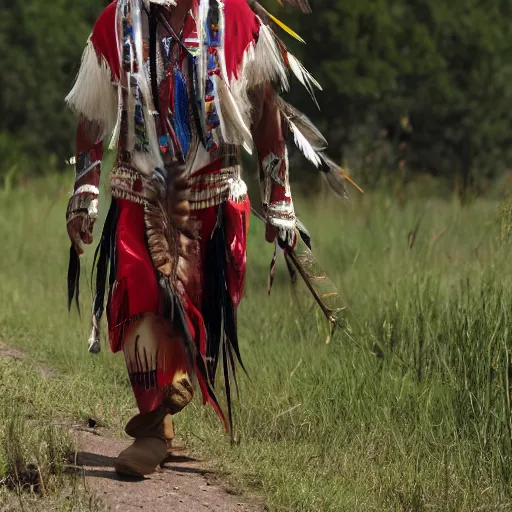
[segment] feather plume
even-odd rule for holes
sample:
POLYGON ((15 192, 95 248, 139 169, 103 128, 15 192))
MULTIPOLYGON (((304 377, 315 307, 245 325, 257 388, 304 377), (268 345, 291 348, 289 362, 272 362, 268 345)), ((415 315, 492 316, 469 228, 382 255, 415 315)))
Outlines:
POLYGON ((223 79, 217 76, 213 76, 212 79, 214 83, 215 91, 215 100, 217 111, 219 118, 222 136, 225 142, 229 144, 241 144, 250 155, 252 152, 252 135, 248 127, 233 95, 223 79))
POLYGON ((311 162, 317 167, 321 166, 322 161, 317 153, 310 143, 302 133, 292 121, 288 120, 290 129, 294 136, 294 140, 296 145, 306 158, 311 162))
POLYGON ((362 189, 351 179, 346 171, 345 171, 327 156, 323 153, 319 153, 322 163, 320 170, 324 173, 329 184, 336 194, 344 198, 348 197, 345 182, 348 182, 353 185, 356 189, 362 193, 364 193, 362 189))
POLYGON ((222 363, 228 413, 229 424, 232 429, 233 424, 231 386, 231 380, 237 387, 236 361, 245 373, 246 370, 243 364, 238 341, 237 329, 236 308, 227 289, 228 261, 226 257, 227 243, 224 230, 223 207, 219 204, 217 215, 217 224, 207 245, 204 271, 203 316, 207 333, 207 363, 209 380, 214 388, 215 386, 217 371, 220 361, 222 363))
POLYGON ((321 151, 327 148, 328 144, 325 138, 308 117, 280 97, 280 96, 276 96, 276 101, 278 108, 288 121, 291 121, 307 140, 311 145, 315 151, 321 151))
POLYGON ((288 62, 290 68, 293 73, 309 93, 318 108, 319 106, 314 93, 314 87, 321 91, 323 89, 320 85, 307 69, 301 64, 299 60, 294 57, 291 53, 287 52, 287 56, 288 62))
POLYGON ((277 25, 283 30, 291 36, 296 39, 300 42, 305 44, 304 39, 289 27, 265 9, 260 3, 255 0, 248 0, 248 3, 251 8, 261 19, 265 24, 270 24, 270 22, 273 22, 277 25))
POLYGON ((271 13, 267 12, 268 17, 277 25, 284 31, 297 40, 302 43, 305 44, 305 40, 299 35, 289 27, 273 15, 271 13))

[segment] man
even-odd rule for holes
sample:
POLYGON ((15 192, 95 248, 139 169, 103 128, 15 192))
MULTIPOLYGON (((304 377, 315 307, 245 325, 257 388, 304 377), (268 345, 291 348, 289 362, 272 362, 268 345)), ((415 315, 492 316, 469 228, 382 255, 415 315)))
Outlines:
MULTIPOLYGON (((110 146, 118 151, 110 178, 112 201, 97 253, 95 297, 90 351, 99 350, 99 324, 104 308, 105 289, 109 284, 107 312, 111 350, 123 352, 139 412, 125 427, 135 444, 120 454, 115 464, 117 473, 138 476, 149 475, 166 458, 173 435, 172 418, 192 400, 195 381, 205 402, 213 406, 227 427, 231 423, 230 382, 237 361, 241 363, 236 330, 236 310, 242 296, 246 261, 246 240, 250 208, 247 189, 240 175, 240 150, 256 148, 260 164, 262 206, 266 223, 266 240, 291 250, 296 242, 297 223, 291 198, 285 136, 291 131, 304 154, 325 173, 337 192, 344 194, 343 177, 322 153, 327 143, 307 119, 280 98, 277 92, 288 89, 290 70, 311 92, 316 82, 244 0, 116 0, 99 17, 83 55, 80 71, 67 101, 78 116, 75 188, 67 209, 67 229, 72 242, 69 277, 69 295, 78 297, 79 259, 83 245, 92 243, 92 231, 98 210, 99 181, 104 139, 111 134, 110 146), (213 391, 219 358, 223 368, 229 415, 226 421, 213 391)), ((252 7, 265 17, 267 12, 254 3, 252 7)))

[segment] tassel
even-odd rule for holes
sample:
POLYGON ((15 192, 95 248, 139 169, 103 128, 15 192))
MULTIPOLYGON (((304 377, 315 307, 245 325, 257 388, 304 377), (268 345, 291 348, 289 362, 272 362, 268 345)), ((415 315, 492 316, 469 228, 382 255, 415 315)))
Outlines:
MULTIPOLYGON (((100 241, 96 249, 93 261, 93 269, 96 268, 96 278, 95 291, 93 303, 92 324, 91 334, 89 338, 89 352, 94 353, 99 353, 101 348, 100 341, 100 324, 104 311, 104 306, 107 278, 110 266, 109 284, 112 285, 115 280, 115 238, 117 226, 117 202, 113 198, 105 222, 100 241)), ((93 279, 93 275, 91 275, 91 280, 93 279)))
POLYGON ((74 245, 71 245, 70 249, 67 282, 68 280, 68 311, 70 311, 73 299, 75 299, 77 310, 80 315, 79 294, 79 285, 81 269, 80 258, 78 254, 74 245))
POLYGON ((203 316, 207 334, 207 368, 210 381, 214 388, 219 359, 222 359, 224 383, 226 394, 229 424, 232 430, 233 425, 231 381, 233 381, 237 389, 236 362, 240 365, 243 371, 247 374, 241 355, 238 341, 236 311, 227 287, 227 269, 228 261, 226 253, 227 249, 222 220, 222 206, 218 206, 218 223, 209 242, 205 259, 205 284, 203 296, 203 316))

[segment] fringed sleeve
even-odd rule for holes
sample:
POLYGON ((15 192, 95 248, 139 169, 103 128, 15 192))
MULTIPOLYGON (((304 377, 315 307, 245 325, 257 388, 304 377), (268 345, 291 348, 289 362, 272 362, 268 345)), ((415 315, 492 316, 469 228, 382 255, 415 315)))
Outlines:
POLYGON ((75 113, 83 119, 97 123, 101 130, 101 138, 103 138, 113 130, 117 120, 117 109, 118 103, 116 91, 112 79, 112 73, 105 59, 97 52, 90 37, 83 53, 80 68, 74 86, 66 98, 66 102, 75 113))
POLYGON ((100 127, 100 134, 101 140, 113 130, 118 118, 118 96, 116 91, 119 74, 119 60, 116 36, 116 1, 106 7, 98 19, 90 36, 82 56, 80 68, 73 87, 66 98, 66 102, 75 113, 83 119, 94 122, 100 127))

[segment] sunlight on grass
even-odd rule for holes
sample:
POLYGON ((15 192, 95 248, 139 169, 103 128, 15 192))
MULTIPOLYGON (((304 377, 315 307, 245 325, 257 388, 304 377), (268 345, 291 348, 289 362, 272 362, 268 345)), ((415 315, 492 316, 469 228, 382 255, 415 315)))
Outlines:
MULTIPOLYGON (((264 242, 261 226, 252 221, 246 297, 239 314, 241 344, 250 380, 240 375, 242 397, 236 408, 236 444, 232 446, 213 413, 195 403, 177 419, 179 436, 187 438, 187 443, 229 474, 234 485, 262 494, 271 510, 307 511, 456 510, 504 510, 512 508, 511 475, 510 340, 512 303, 508 236, 502 235, 509 219, 497 202, 481 199, 463 209, 448 200, 410 198, 402 210, 386 196, 376 192, 341 204, 324 198, 297 201, 297 211, 312 233, 316 254, 340 289, 347 304, 348 332, 336 334, 330 346, 326 346, 327 325, 302 285, 293 291, 281 263, 271 297, 266 297, 267 274, 273 248, 264 242)), ((59 370, 59 378, 42 392, 24 388, 29 381, 23 379, 13 398, 14 402, 30 396, 36 411, 51 410, 54 416, 79 419, 94 417, 118 433, 135 408, 122 360, 105 351, 96 359, 87 354, 89 288, 83 283, 83 318, 67 314, 65 301, 67 244, 64 221, 67 192, 60 178, 52 178, 2 197, 0 213, 3 252, 0 264, 0 340, 59 370)), ((46 428, 50 417, 43 415, 38 430, 46 428)))

